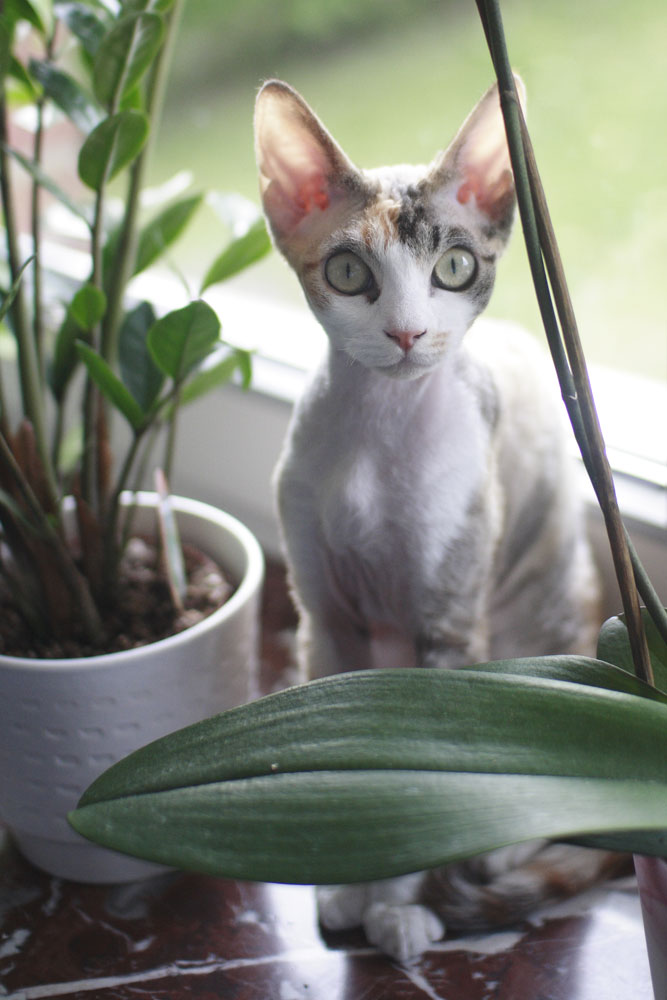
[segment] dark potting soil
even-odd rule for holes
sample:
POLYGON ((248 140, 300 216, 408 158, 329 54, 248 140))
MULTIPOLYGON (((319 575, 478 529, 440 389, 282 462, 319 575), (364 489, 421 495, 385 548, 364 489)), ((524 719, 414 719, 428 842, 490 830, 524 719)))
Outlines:
POLYGON ((157 548, 153 543, 141 538, 132 538, 128 544, 121 564, 119 594, 115 607, 104 618, 107 640, 98 648, 81 636, 41 639, 33 634, 11 601, 11 595, 0 587, 0 654, 33 658, 65 658, 84 657, 125 650, 145 645, 181 632, 209 616, 226 602, 235 589, 233 583, 214 561, 197 549, 186 544, 183 548, 188 586, 182 609, 177 609, 171 599, 169 587, 157 548))

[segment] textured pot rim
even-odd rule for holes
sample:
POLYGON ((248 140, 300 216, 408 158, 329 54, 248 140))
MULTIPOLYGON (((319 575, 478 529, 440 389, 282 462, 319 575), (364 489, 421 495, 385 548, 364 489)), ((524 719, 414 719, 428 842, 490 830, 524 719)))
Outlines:
MULTIPOLYGON (((201 621, 178 633, 160 640, 130 649, 84 657, 68 658, 46 658, 18 657, 0 654, 0 669, 53 670, 65 671, 90 670, 106 668, 114 664, 118 665, 145 653, 158 654, 163 651, 173 650, 214 629, 223 621, 233 617, 237 611, 262 584, 264 572, 264 558, 260 545, 252 533, 240 520, 211 504, 186 497, 172 495, 171 499, 175 511, 212 523, 233 536, 243 548, 246 558, 246 570, 233 594, 222 606, 201 621)), ((150 490, 124 494, 124 499, 131 499, 140 507, 148 508, 154 506, 156 494, 150 490)))

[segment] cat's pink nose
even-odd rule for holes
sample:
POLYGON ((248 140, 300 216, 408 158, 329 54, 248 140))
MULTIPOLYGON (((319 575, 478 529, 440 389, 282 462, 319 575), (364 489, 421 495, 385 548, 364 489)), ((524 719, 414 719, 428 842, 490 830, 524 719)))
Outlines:
POLYGON ((426 330, 419 331, 385 330, 385 334, 392 340, 396 342, 401 349, 406 353, 412 349, 416 340, 425 335, 426 330))

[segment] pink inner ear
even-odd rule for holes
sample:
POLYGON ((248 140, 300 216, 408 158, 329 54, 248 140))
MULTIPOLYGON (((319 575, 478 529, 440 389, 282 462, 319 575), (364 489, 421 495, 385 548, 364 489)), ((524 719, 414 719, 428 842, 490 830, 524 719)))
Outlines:
POLYGON ((299 187, 297 194, 297 200, 301 213, 301 217, 304 217, 317 207, 324 212, 329 206, 330 202, 329 194, 324 185, 324 178, 318 174, 304 180, 299 187))
POLYGON ((483 212, 493 221, 498 221, 503 217, 513 198, 513 177, 511 171, 506 168, 498 173, 489 168, 490 164, 480 164, 467 168, 465 180, 458 189, 456 195, 457 200, 462 204, 468 204, 473 195, 478 209, 483 212))

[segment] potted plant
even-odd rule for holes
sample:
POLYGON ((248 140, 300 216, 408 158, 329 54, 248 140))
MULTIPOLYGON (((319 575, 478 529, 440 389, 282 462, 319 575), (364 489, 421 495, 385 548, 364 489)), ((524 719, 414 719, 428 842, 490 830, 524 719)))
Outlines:
MULTIPOLYGON (((168 494, 179 408, 237 374, 246 386, 250 377, 250 355, 221 341, 217 313, 199 296, 159 316, 154 305, 127 293, 131 278, 148 268, 179 235, 204 199, 201 193, 185 193, 147 216, 141 201, 182 0, 127 0, 121 4, 20 0, 0 8, 0 189, 6 254, 0 260, 0 317, 15 348, 16 364, 3 361, 0 402, 0 814, 29 858, 57 875, 101 881, 135 877, 143 869, 135 862, 94 848, 73 834, 64 817, 83 789, 102 768, 153 737, 247 699, 256 640, 263 557, 256 541, 243 525, 211 507, 168 494), (45 197, 72 214, 85 229, 82 277, 75 279, 46 268, 45 197), (56 178, 46 155, 48 118, 55 117, 68 132, 68 148, 78 150, 77 177, 56 178), (32 149, 19 148, 11 111, 31 112, 32 149), (160 471, 156 493, 136 492, 157 447, 160 471), (8 376, 17 373, 18 392, 12 393, 8 376), (19 232, 27 214, 29 234, 19 232)), ((206 274, 200 290, 237 272, 270 249, 265 227, 256 210, 256 219, 226 244, 206 274)))
POLYGON ((619 516, 562 270, 529 139, 516 97, 497 2, 477 0, 499 82, 523 226, 541 310, 570 417, 605 518, 624 603, 624 613, 602 627, 596 660, 568 655, 483 664, 456 671, 378 671, 341 674, 275 694, 164 738, 120 762, 89 788, 70 820, 86 836, 130 853, 186 868, 246 879, 324 884, 383 878, 436 866, 532 837, 562 838, 636 853, 649 942, 659 944, 651 960, 656 999, 665 997, 665 924, 659 933, 650 930, 651 915, 665 916, 664 897, 657 903, 667 863, 667 692, 667 616, 632 549, 619 516))

